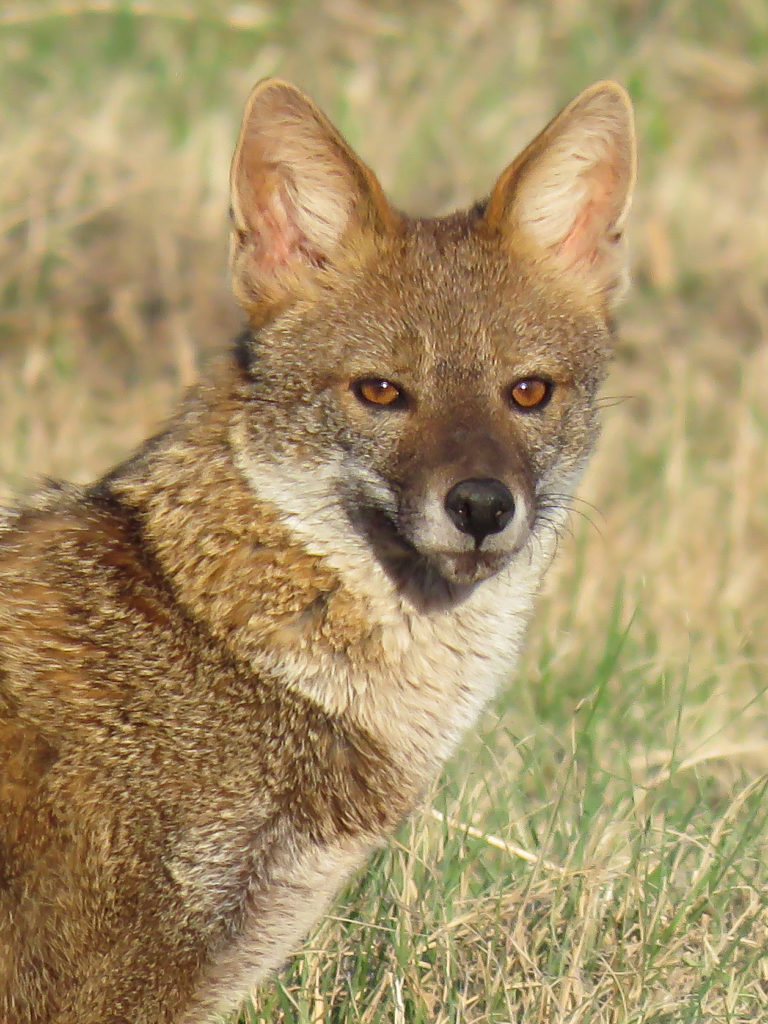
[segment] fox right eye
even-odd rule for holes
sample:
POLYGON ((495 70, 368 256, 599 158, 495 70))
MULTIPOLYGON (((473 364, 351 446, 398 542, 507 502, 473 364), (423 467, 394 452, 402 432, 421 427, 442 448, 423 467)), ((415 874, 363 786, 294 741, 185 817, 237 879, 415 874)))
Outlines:
POLYGON ((352 382, 351 389, 359 401, 364 405, 392 409, 403 409, 407 404, 407 397, 405 392, 396 384, 386 379, 370 377, 356 380, 352 382))

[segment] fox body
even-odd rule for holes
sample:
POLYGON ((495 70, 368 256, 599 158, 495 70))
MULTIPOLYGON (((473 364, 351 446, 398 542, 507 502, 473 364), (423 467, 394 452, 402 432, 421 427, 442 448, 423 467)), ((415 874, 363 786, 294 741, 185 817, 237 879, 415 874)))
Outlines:
POLYGON ((248 322, 230 357, 189 394, 175 418, 131 458, 89 487, 50 486, 0 526, 0 1024, 193 1024, 234 1008, 257 980, 289 954, 352 870, 407 813, 512 665, 571 494, 596 439, 595 397, 611 346, 610 310, 625 276, 621 231, 635 174, 630 104, 619 86, 601 82, 576 98, 501 176, 488 199, 468 211, 437 219, 411 219, 390 207, 374 177, 310 100, 289 84, 269 79, 256 87, 247 107, 232 169, 232 276, 248 322))

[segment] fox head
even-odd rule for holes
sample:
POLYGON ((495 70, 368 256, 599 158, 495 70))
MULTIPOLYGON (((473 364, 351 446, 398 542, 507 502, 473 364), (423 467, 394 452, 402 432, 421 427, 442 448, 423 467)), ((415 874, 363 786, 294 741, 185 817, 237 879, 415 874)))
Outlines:
POLYGON ((623 229, 636 171, 631 102, 617 83, 599 82, 572 101, 503 172, 488 197, 467 211, 433 219, 410 218, 390 206, 376 178, 306 95, 285 82, 270 79, 257 85, 247 104, 231 171, 232 284, 250 322, 239 349, 248 392, 238 429, 237 452, 246 469, 269 464, 269 485, 260 486, 285 516, 295 516, 297 488, 306 492, 305 512, 330 526, 341 516, 389 568, 400 573, 426 569, 452 585, 470 585, 501 571, 557 522, 596 439, 596 394, 611 346, 611 309, 625 286, 626 262, 623 229), (283 499, 289 481, 293 498, 283 499))

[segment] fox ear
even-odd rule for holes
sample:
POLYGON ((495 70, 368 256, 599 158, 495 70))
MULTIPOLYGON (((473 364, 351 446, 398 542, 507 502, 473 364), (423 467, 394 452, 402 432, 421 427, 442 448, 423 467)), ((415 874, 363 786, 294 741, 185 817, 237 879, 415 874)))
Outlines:
POLYGON ((334 127, 302 92, 287 82, 269 78, 256 85, 245 108, 241 130, 231 167, 231 209, 232 225, 231 264, 233 289, 252 319, 264 319, 308 287, 319 272, 355 255, 367 234, 378 232, 397 219, 372 172, 360 161, 334 127))
POLYGON ((540 134, 504 172, 495 186, 486 210, 486 221, 494 227, 521 234, 554 259, 556 268, 566 273, 576 286, 610 305, 619 299, 627 282, 627 259, 622 230, 630 204, 636 173, 635 138, 631 102, 625 90, 615 82, 598 82, 575 98, 540 134))

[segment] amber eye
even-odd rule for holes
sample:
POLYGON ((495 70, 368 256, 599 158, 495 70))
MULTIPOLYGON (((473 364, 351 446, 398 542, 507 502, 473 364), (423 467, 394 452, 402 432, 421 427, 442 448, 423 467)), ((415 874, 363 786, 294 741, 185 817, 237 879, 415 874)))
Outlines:
POLYGON ((358 399, 365 404, 382 407, 401 408, 405 405, 405 394, 400 387, 388 380, 377 378, 364 378, 353 382, 352 389, 358 399))
POLYGON ((553 388, 551 382, 538 377, 521 378, 511 386, 509 393, 509 398, 514 405, 523 410, 529 410, 542 407, 549 401, 553 388))

